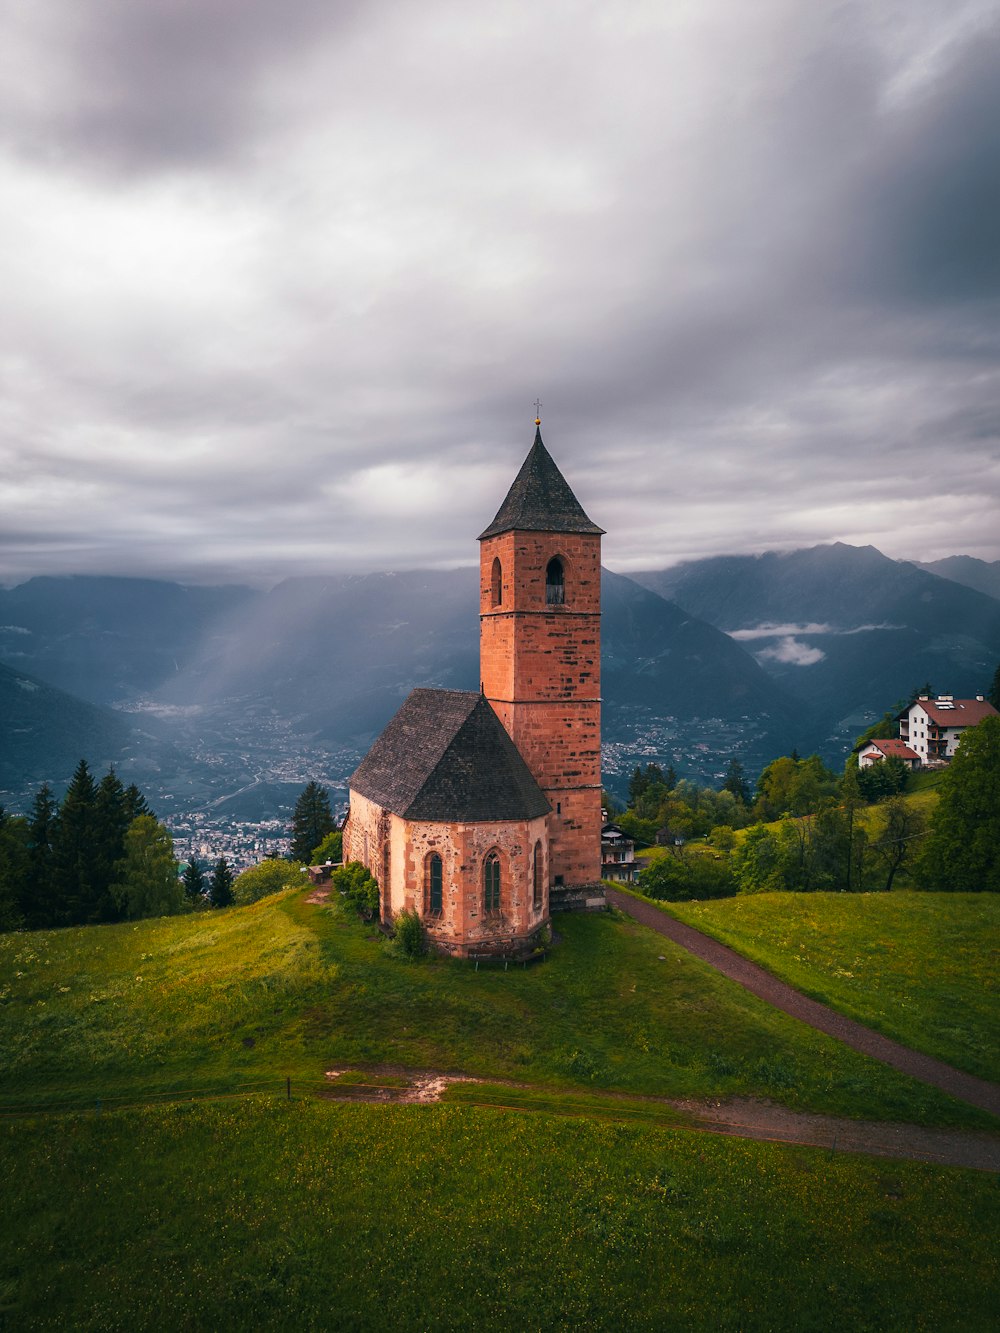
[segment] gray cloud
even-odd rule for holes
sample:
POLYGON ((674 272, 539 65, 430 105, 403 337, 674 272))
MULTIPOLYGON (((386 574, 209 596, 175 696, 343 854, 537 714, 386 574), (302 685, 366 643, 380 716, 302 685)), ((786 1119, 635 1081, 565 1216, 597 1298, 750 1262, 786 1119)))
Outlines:
POLYGON ((624 569, 733 550, 783 549, 839 539, 922 560, 956 552, 998 558, 998 304, 996 9, 990 1, 799 5, 790 0, 609 7, 372 3, 82 0, 70 10, 42 1, 12 10, 8 76, 0 80, 0 179, 9 207, 0 219, 0 579, 69 568, 261 579, 329 567, 367 568, 467 561, 531 440, 531 400, 542 395, 545 438, 587 508, 607 529, 607 561, 624 569))

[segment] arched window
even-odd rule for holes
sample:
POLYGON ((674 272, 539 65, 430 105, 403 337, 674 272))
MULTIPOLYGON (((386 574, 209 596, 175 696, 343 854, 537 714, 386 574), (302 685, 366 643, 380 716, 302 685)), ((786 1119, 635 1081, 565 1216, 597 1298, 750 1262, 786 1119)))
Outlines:
POLYGON ((485 858, 483 874, 483 892, 484 914, 488 916, 499 916, 501 906, 501 889, 500 858, 496 852, 492 852, 485 858))
POLYGON ((502 568, 499 558, 495 558, 492 565, 491 582, 491 601, 493 606, 499 606, 502 602, 502 568))
POLYGON ((443 908, 443 868, 442 859, 438 853, 431 853, 427 858, 425 865, 425 913, 430 916, 438 916, 442 914, 443 908))
POLYGON ((536 910, 541 908, 543 900, 543 851, 541 841, 537 841, 534 848, 533 859, 533 905, 536 910))
POLYGON ((565 601, 565 581, 563 564, 559 557, 553 557, 548 563, 546 570, 545 599, 547 605, 563 605, 565 601))

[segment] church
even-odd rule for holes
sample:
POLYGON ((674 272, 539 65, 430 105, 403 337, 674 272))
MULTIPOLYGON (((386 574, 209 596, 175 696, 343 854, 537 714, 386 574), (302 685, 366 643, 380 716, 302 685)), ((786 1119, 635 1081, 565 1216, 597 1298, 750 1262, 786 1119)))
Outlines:
POLYGON ((543 443, 537 418, 534 443, 494 519, 480 536, 480 692, 414 689, 351 777, 349 813, 344 828, 344 861, 361 861, 379 883, 382 921, 387 925, 403 909, 420 914, 432 948, 458 956, 515 955, 529 951, 547 924, 554 901, 599 883, 601 869, 600 678, 600 547, 603 530, 589 519, 543 443))

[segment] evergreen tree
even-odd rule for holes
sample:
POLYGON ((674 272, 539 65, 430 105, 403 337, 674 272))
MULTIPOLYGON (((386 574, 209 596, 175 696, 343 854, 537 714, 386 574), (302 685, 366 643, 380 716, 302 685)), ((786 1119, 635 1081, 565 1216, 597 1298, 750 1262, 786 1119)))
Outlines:
POLYGON ((291 858, 303 864, 308 863, 312 852, 335 827, 335 822, 330 805, 328 790, 311 780, 299 797, 294 808, 291 831, 291 858))
POLYGON ((95 810, 96 788, 86 760, 80 759, 61 806, 53 849, 54 887, 52 925, 81 924, 86 921, 93 902, 95 880, 97 872, 95 862, 95 810))
POLYGON ((30 862, 28 821, 21 817, 8 816, 0 805, 0 931, 9 931, 19 928, 24 922, 20 904, 23 891, 23 883, 29 873, 30 862))
POLYGON ((986 696, 987 700, 996 709, 1000 712, 1000 664, 998 664, 989 690, 986 696))
POLYGON ((196 906, 204 902, 207 888, 208 887, 204 870, 197 859, 193 857, 187 863, 182 876, 182 882, 186 899, 189 905, 196 906))
POLYGON ((141 815, 133 821, 125 834, 125 854, 117 866, 118 877, 110 889, 122 914, 130 919, 143 918, 175 914, 182 909, 183 893, 178 874, 178 865, 173 853, 172 839, 166 828, 150 815, 141 815))
POLYGON ((142 815, 153 815, 145 796, 133 782, 124 792, 123 802, 127 821, 126 828, 135 819, 142 815))
POLYGON ((742 763, 737 758, 731 758, 722 790, 728 791, 746 805, 750 805, 751 793, 742 763))
POLYGON ((209 887, 208 895, 210 904, 214 908, 222 908, 231 906, 234 900, 233 891, 233 874, 224 856, 220 857, 214 868, 209 887))
POLYGON ((56 886, 54 866, 54 852, 58 823, 58 805, 51 789, 47 783, 39 789, 34 798, 28 824, 28 843, 29 863, 20 903, 26 926, 30 929, 47 927, 56 924, 56 886))
POLYGON ((136 816, 130 817, 131 802, 127 802, 125 789, 112 767, 97 786, 94 805, 94 877, 91 907, 87 921, 112 921, 121 917, 121 908, 111 891, 111 886, 116 877, 116 867, 124 856, 126 835, 136 816))

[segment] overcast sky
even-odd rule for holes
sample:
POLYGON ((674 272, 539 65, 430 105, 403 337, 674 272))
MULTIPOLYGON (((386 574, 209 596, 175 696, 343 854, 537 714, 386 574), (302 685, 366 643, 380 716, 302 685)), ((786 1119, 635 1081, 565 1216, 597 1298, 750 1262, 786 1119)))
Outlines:
POLYGON ((790 548, 839 540, 918 560, 958 553, 1000 557, 1000 0, 684 0, 468 4, 467 0, 0 0, 0 582, 64 572, 154 574, 200 582, 468 562, 531 443, 535 396, 541 397, 545 442, 605 538, 605 563, 623 571, 718 553, 790 548))

